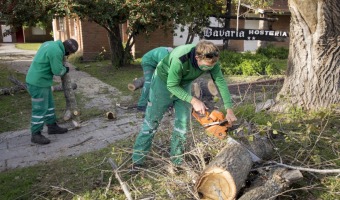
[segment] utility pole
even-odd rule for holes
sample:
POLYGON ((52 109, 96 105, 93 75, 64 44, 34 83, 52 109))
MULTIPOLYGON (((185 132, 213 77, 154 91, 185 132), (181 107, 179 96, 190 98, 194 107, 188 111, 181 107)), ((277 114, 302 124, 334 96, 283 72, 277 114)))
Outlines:
MULTIPOLYGON (((225 27, 224 25, 225 30, 230 28, 231 12, 231 0, 226 0, 226 12, 225 23, 225 27)), ((227 50, 228 46, 228 41, 227 39, 223 39, 223 50, 227 50)))

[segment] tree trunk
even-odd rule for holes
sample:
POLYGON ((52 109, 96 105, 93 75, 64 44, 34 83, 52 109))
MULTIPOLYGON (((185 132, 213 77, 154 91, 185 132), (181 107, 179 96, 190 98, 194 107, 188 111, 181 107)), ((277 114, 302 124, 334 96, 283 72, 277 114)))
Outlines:
MULTIPOLYGON (((61 77, 62 83, 62 85, 64 89, 64 94, 66 102, 66 110, 64 116, 64 120, 67 121, 71 119, 72 119, 73 124, 76 128, 80 127, 80 116, 79 118, 80 113, 78 109, 76 98, 73 90, 72 87, 71 79, 68 73, 65 74, 65 75, 61 77)), ((69 68, 71 64, 69 63, 65 63, 65 66, 69 66, 69 68)))
POLYGON ((312 0, 298 1, 300 0, 289 0, 289 8, 291 12, 290 38, 290 42, 288 63, 288 67, 283 87, 277 97, 278 104, 271 109, 274 111, 283 111, 291 105, 309 110, 318 110, 324 108, 330 108, 332 104, 340 103, 340 97, 338 89, 340 70, 340 25, 338 21, 340 17, 340 5, 338 0, 318 1, 312 0))
POLYGON ((108 30, 110 42, 111 56, 111 58, 112 66, 116 67, 120 67, 123 66, 124 62, 124 54, 123 47, 120 30, 119 25, 115 26, 113 26, 109 32, 108 30))

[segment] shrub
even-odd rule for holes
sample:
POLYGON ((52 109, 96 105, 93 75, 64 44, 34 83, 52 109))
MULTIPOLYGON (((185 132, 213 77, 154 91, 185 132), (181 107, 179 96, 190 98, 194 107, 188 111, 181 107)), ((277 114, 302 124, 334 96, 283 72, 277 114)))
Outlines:
POLYGON ((279 74, 280 72, 279 67, 272 61, 265 56, 260 54, 252 54, 251 52, 239 53, 234 52, 230 51, 223 51, 220 55, 221 68, 224 74, 229 75, 270 75, 279 74))
POLYGON ((275 46, 271 44, 266 47, 261 47, 257 49, 256 54, 264 55, 265 56, 270 59, 272 58, 283 59, 287 59, 288 57, 288 52, 289 52, 287 48, 283 47, 275 47, 275 46))

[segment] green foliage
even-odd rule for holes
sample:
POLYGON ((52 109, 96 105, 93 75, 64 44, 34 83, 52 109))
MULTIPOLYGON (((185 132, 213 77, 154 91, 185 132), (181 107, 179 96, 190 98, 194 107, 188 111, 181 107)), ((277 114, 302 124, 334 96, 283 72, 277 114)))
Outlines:
POLYGON ((245 76, 254 75, 275 75, 283 73, 280 69, 281 67, 268 58, 263 55, 259 54, 253 54, 249 52, 243 53, 238 53, 230 51, 222 51, 220 55, 220 61, 222 70, 224 74, 229 75, 247 75, 245 76))
POLYGON ((71 63, 76 64, 81 63, 83 61, 82 52, 77 51, 75 54, 72 54, 68 56, 67 61, 71 63))
POLYGON ((288 48, 284 47, 276 47, 273 45, 269 45, 266 47, 261 47, 256 50, 256 53, 262 55, 266 56, 268 58, 287 59, 288 58, 288 54, 289 52, 288 48))

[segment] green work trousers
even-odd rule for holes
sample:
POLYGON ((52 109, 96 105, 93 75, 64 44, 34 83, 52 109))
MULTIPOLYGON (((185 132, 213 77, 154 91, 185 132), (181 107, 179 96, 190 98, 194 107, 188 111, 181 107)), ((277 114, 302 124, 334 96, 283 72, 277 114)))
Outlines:
POLYGON ((39 87, 31 85, 27 83, 27 88, 29 93, 31 97, 32 106, 31 127, 31 134, 35 134, 42 130, 45 123, 48 124, 52 124, 56 122, 55 109, 54 101, 52 92, 51 87, 39 87))
POLYGON ((150 89, 151 80, 156 66, 153 66, 149 64, 142 64, 143 71, 144 77, 144 82, 141 95, 137 104, 137 106, 146 107, 147 105, 148 98, 150 89))
MULTIPOLYGON (((183 158, 184 147, 186 140, 186 135, 188 128, 188 124, 190 117, 191 108, 191 104, 179 99, 173 95, 167 90, 166 83, 162 81, 156 73, 154 73, 151 83, 150 93, 149 100, 146 111, 144 120, 140 131, 136 139, 134 146, 133 152, 132 159, 135 164, 142 164, 146 155, 147 155, 151 148, 152 142, 153 139, 160 122, 164 114, 167 110, 170 105, 173 105, 175 112, 175 120, 173 132, 171 138, 171 147, 170 154, 172 163, 176 165, 181 165, 183 158)), ((191 91, 191 84, 182 87, 190 94, 191 91)))

